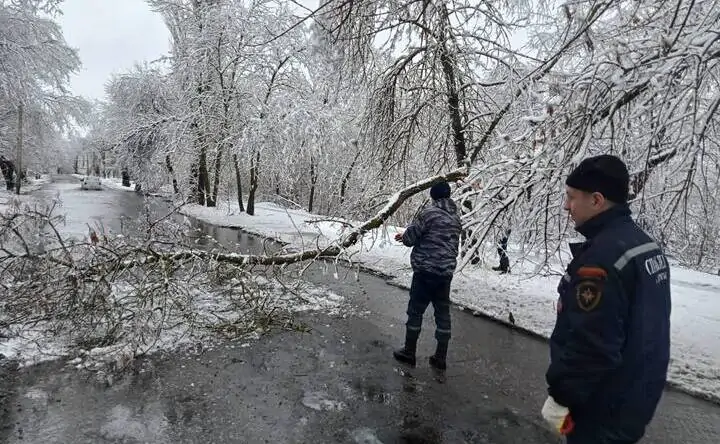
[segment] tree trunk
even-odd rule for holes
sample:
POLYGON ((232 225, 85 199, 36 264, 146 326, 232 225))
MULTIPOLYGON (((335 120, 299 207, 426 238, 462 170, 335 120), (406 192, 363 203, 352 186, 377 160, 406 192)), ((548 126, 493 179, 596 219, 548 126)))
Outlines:
POLYGON ((199 159, 198 184, 198 203, 201 205, 214 206, 214 202, 211 201, 212 198, 210 194, 210 186, 207 167, 207 157, 206 148, 203 144, 200 149, 199 159))
POLYGON ((258 185, 258 173, 260 158, 260 154, 258 150, 253 158, 251 156, 250 180, 250 189, 248 195, 247 214, 251 215, 255 215, 255 196, 258 185))
POLYGON ((312 214, 313 208, 314 200, 317 178, 317 173, 316 169, 315 160, 313 156, 311 156, 310 163, 310 182, 311 184, 309 197, 308 212, 312 214))
POLYGON ((174 170, 172 165, 171 160, 169 155, 166 155, 166 167, 171 177, 172 181, 173 188, 174 194, 178 195, 179 193, 179 187, 177 181, 177 180, 174 174, 174 170))
MULTIPOLYGON (((194 144, 195 152, 198 156, 197 173, 197 201, 200 205, 214 206, 210 192, 210 180, 208 175, 207 160, 207 144, 208 139, 205 134, 206 128, 202 127, 206 117, 202 112, 204 103, 204 99, 210 90, 210 83, 207 78, 207 71, 202 68, 192 73, 196 95, 192 102, 193 107, 201 112, 195 115, 191 124, 191 127, 194 133, 194 144)), ((192 0, 192 7, 196 20, 198 35, 204 35, 204 16, 205 10, 201 7, 207 3, 202 0, 192 0)), ((191 63, 202 67, 209 68, 208 63, 208 52, 207 48, 202 48, 194 53, 194 57, 191 63)))
POLYGON ((656 167, 673 158, 677 153, 677 149, 674 148, 664 152, 662 150, 662 144, 665 134, 665 128, 663 128, 658 131, 658 135, 651 143, 651 152, 654 151, 658 153, 652 156, 647 160, 645 169, 635 174, 631 174, 630 185, 629 200, 635 199, 638 195, 642 193, 651 174, 656 167))
POLYGON ((223 144, 218 144, 218 150, 215 158, 214 169, 214 179, 212 191, 212 205, 208 203, 208 206, 215 206, 217 202, 217 198, 219 190, 220 174, 221 168, 221 164, 223 153, 223 144))
MULTIPOLYGON (((455 76, 457 64, 454 57, 450 52, 446 41, 441 43, 440 60, 445 77, 447 90, 448 110, 450 114, 453 136, 455 154, 458 167, 462 167, 467 157, 467 151, 465 137, 463 130, 461 112, 459 108, 460 103, 457 82, 455 76)), ((446 5, 443 2, 440 6, 440 10, 444 24, 449 28, 450 24, 446 5)))
POLYGON ((79 174, 79 156, 76 156, 74 160, 73 168, 74 174, 79 174))
POLYGON ((24 108, 21 103, 18 107, 18 117, 17 148, 15 167, 15 193, 20 195, 22 180, 22 165, 23 143, 23 132, 24 126, 23 122, 24 118, 24 108))
POLYGON ((191 172, 190 183, 190 201, 199 202, 200 196, 199 198, 198 185, 198 175, 199 177, 197 163, 193 163, 190 168, 191 172))
MULTIPOLYGON (((341 204, 344 203, 346 191, 347 191, 347 186, 354 168, 360 155, 360 151, 357 150, 356 154, 347 171, 341 182, 340 193, 340 200, 341 204)), ((355 141, 354 145, 357 146, 357 144, 355 141)))
POLYGON ((240 212, 246 211, 244 210, 243 199, 242 186, 240 169, 237 154, 233 154, 233 159, 235 171, 236 178, 237 192, 237 198, 240 212))

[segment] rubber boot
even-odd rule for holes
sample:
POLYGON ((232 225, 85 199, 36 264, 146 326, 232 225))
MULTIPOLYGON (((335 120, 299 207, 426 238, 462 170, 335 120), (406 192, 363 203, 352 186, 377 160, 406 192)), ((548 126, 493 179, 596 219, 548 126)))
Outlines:
POLYGON ((446 370, 446 361, 448 349, 448 341, 438 341, 435 354, 429 358, 429 362, 432 367, 438 370, 446 370))
POLYGON ((402 348, 394 351, 393 354, 394 358, 398 361, 409 365, 413 367, 416 365, 416 347, 420 332, 419 330, 414 330, 406 329, 406 333, 405 346, 402 348))

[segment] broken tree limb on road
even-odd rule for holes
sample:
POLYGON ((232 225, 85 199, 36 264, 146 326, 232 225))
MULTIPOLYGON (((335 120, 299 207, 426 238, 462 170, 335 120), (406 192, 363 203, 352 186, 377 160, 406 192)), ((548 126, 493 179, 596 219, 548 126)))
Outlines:
POLYGON ((123 262, 122 266, 126 268, 143 265, 153 262, 162 261, 172 262, 190 259, 207 259, 244 266, 249 265, 282 265, 322 258, 338 256, 345 249, 357 243, 364 234, 383 225, 400 207, 409 198, 443 181, 453 182, 464 178, 468 175, 468 167, 461 167, 443 174, 430 177, 419 181, 397 192, 391 196, 385 206, 373 217, 364 222, 344 236, 334 241, 327 247, 293 253, 277 255, 249 255, 229 253, 217 253, 199 250, 194 250, 170 253, 154 253, 143 259, 134 259, 123 262))
MULTIPOLYGON (((292 253, 272 255, 252 255, 184 248, 173 250, 172 243, 164 243, 157 240, 145 245, 127 245, 116 240, 112 245, 95 245, 84 242, 73 243, 71 247, 65 244, 51 223, 58 246, 44 248, 44 253, 32 252, 26 248, 15 251, 6 250, 2 257, 3 264, 33 263, 44 262, 46 266, 53 265, 62 269, 53 271, 52 276, 61 276, 74 282, 84 281, 103 280, 110 270, 114 273, 133 268, 159 265, 163 268, 188 261, 205 261, 226 263, 243 267, 257 265, 264 266, 283 265, 323 258, 339 256, 344 250, 357 243, 364 234, 383 225, 407 199, 443 181, 453 182, 467 177, 470 168, 466 166, 442 174, 426 178, 408 186, 390 196, 386 204, 376 215, 324 247, 292 253), (70 257, 77 252, 86 250, 91 255, 82 254, 86 259, 82 261, 74 260, 70 257)), ((47 226, 49 218, 40 212, 27 210, 23 213, 26 218, 42 220, 47 226)), ((15 232, 15 237, 23 241, 24 236, 15 232)), ((3 230, 4 237, 15 230, 3 230)), ((7 215, 7 222, 11 221, 15 216, 7 215)))
MULTIPOLYGON (((467 170, 463 168, 422 180, 392 194, 375 216, 333 240, 325 241, 309 251, 275 255, 269 252, 255 255, 236 254, 220 245, 204 250, 192 245, 206 236, 195 237, 185 224, 166 217, 153 221, 140 218, 123 228, 123 234, 106 234, 102 226, 90 227, 90 240, 66 239, 55 226, 63 222, 63 217, 54 215, 55 204, 46 208, 22 204, 0 213, 0 334, 33 342, 36 334, 50 341, 61 336, 71 349, 84 350, 110 347, 125 356, 137 356, 154 349, 155 344, 177 335, 202 338, 210 332, 241 335, 274 325, 288 326, 288 301, 303 303, 305 289, 302 280, 269 279, 268 272, 283 270, 252 270, 252 265, 265 266, 282 265, 340 256, 349 247, 359 242, 364 234, 383 225, 406 200, 442 181, 457 181, 467 176, 467 170)), ((37 346, 43 348, 53 346, 48 342, 37 346)))

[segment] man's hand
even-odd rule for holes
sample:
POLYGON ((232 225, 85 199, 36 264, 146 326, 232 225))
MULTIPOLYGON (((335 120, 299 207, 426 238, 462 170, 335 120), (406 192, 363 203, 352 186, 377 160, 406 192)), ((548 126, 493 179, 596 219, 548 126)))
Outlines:
POLYGON ((395 234, 394 239, 399 242, 402 242, 403 232, 400 232, 395 234))
POLYGON ((574 429, 574 423, 572 419, 568 408, 557 404, 552 397, 548 397, 543 406, 541 413, 547 424, 557 433, 561 435, 567 435, 574 429))

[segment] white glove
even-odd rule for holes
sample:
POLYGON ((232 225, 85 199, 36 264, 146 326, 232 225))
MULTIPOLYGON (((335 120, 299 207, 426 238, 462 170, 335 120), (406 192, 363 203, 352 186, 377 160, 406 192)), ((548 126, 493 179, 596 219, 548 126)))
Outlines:
POLYGON ((546 422, 554 431, 560 435, 567 435, 574 429, 574 423, 572 419, 568 408, 560 405, 550 396, 546 400, 541 411, 542 415, 546 422))

